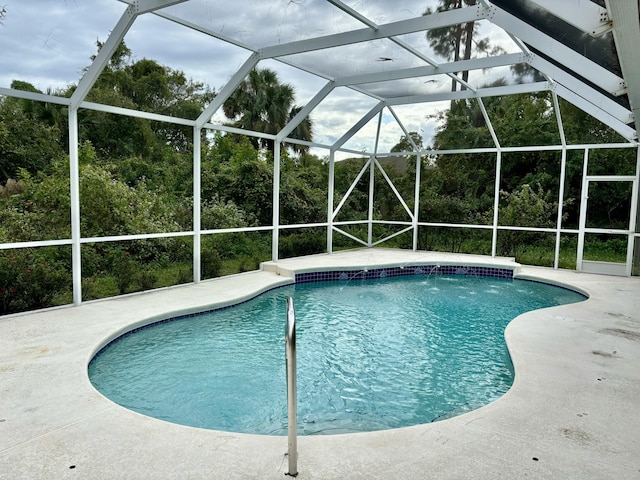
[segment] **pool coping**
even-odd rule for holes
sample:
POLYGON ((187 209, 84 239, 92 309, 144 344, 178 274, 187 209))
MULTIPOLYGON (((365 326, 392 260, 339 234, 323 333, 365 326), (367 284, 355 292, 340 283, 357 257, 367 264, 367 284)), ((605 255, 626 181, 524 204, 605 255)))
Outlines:
POLYGON ((640 396, 640 321, 640 280, 518 265, 510 259, 384 249, 364 249, 285 260, 264 265, 262 271, 71 307, 0 318, 0 478, 281 478, 286 471, 286 438, 218 432, 170 424, 120 408, 95 391, 88 381, 86 366, 101 344, 136 325, 217 304, 231 304, 265 290, 294 282, 285 272, 376 267, 415 262, 512 266, 516 277, 569 287, 590 295, 586 302, 534 311, 517 317, 504 331, 517 374, 513 388, 502 398, 478 410, 440 422, 380 432, 299 438, 299 478, 425 478, 491 478, 630 478, 640 476, 637 401, 640 396))

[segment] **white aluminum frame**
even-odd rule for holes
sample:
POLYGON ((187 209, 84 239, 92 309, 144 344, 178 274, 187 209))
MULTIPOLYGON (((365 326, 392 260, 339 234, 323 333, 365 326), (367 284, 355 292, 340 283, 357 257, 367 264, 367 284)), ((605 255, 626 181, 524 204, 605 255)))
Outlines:
POLYGON ((327 228, 327 252, 333 252, 333 232, 337 232, 364 246, 372 247, 407 232, 413 232, 411 249, 417 250, 419 228, 442 227, 484 229, 492 231, 492 255, 496 256, 498 232, 505 230, 556 233, 554 267, 558 268, 560 241, 562 233, 578 234, 578 271, 581 267, 585 233, 604 233, 628 235, 627 272, 630 276, 635 241, 640 235, 636 221, 638 213, 640 164, 637 129, 640 124, 640 72, 637 68, 637 47, 640 43, 637 0, 606 0, 608 19, 603 18, 602 8, 588 2, 588 9, 579 11, 549 0, 533 0, 559 17, 595 35, 612 27, 624 78, 619 77, 486 0, 475 6, 379 25, 339 0, 327 0, 333 5, 365 25, 362 29, 265 47, 255 50, 234 38, 208 29, 166 13, 162 9, 189 0, 122 0, 127 7, 69 99, 0 87, 0 95, 59 104, 68 106, 69 135, 71 220, 70 239, 1 243, 0 250, 71 245, 72 252, 73 304, 82 303, 81 246, 90 243, 180 237, 193 237, 193 281, 201 282, 201 236, 237 232, 272 231, 272 259, 278 260, 279 230, 299 228, 327 228), (193 169, 194 189, 193 231, 85 238, 80 233, 80 213, 78 141, 78 109, 87 109, 193 127, 193 169), (94 103, 85 100, 94 83, 137 18, 144 14, 151 14, 247 50, 248 58, 195 121, 94 103), (273 180, 273 220, 270 226, 201 230, 201 136, 204 130, 215 130, 273 140, 275 145, 273 180), (264 59, 272 59, 324 78, 328 81, 297 116, 275 136, 210 123, 211 119, 251 70, 264 59), (495 153, 496 159, 493 220, 491 225, 468 225, 419 221, 419 204, 422 161, 424 157, 453 154, 495 153), (561 151, 561 163, 558 219, 555 228, 536 228, 498 225, 501 166, 503 153, 520 151, 561 151), (477 99, 495 147, 451 150, 418 150, 392 106, 461 99, 477 99), (582 222, 577 230, 562 228, 562 211, 567 153, 571 150, 584 150, 584 193, 590 181, 632 181, 632 210, 628 230, 590 229, 582 222), (280 226, 280 153, 284 142, 322 148, 328 150, 327 222, 280 226), (536 92, 551 91, 562 144, 524 147, 502 146, 482 101, 486 97, 536 92), (523 52, 439 64, 399 38, 404 35, 477 20, 486 20, 504 29, 520 47, 523 52), (375 40, 389 40, 426 64, 422 67, 390 70, 385 72, 332 78, 325 73, 298 66, 291 60, 292 55, 375 40), (325 145, 288 138, 291 133, 335 88, 341 85, 377 100, 377 104, 333 144, 325 145), (567 145, 558 103, 558 97, 562 97, 612 128, 626 139, 628 143, 567 145), (363 153, 368 160, 338 204, 334 209, 336 153, 363 154, 344 147, 345 143, 378 114, 378 121, 374 150, 363 153), (542 73, 547 80, 543 82, 475 89, 457 76, 456 72, 517 64, 527 63, 542 73), (467 89, 454 92, 383 98, 366 91, 366 84, 446 74, 467 89), (635 148, 637 153, 636 171, 634 176, 589 177, 586 172, 589 150, 601 148, 635 148), (384 156, 415 155, 416 168, 413 211, 402 197, 378 160, 384 156), (383 221, 374 219, 373 205, 376 171, 381 175, 409 216, 409 221, 383 221), (386 107, 413 146, 414 151, 395 154, 378 151, 383 111, 386 107), (366 219, 358 221, 336 221, 336 216, 357 184, 368 170, 369 202, 366 219), (381 239, 372 238, 375 224, 398 226, 399 230, 381 239), (340 228, 349 225, 367 225, 367 240, 359 239, 340 228), (612 95, 628 94, 631 108, 626 108, 600 92, 598 88, 612 95), (562 68, 530 52, 526 43, 544 52, 567 68, 562 68), (586 85, 581 76, 597 87, 586 85))

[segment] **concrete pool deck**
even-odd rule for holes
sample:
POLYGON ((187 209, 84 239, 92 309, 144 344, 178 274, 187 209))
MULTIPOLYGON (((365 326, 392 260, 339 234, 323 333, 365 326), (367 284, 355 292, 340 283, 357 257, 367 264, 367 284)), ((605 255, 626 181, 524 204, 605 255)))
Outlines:
MULTIPOLYGON (((344 435, 299 437, 298 479, 581 479, 640 479, 640 278, 614 277, 535 267, 519 267, 517 276, 574 286, 590 295, 588 301, 526 313, 510 323, 505 332, 516 372, 516 382, 505 396, 480 409, 440 422, 387 431, 344 435)), ((132 326, 217 304, 230 304, 265 289, 292 282, 287 272, 413 264, 455 264, 518 267, 507 259, 386 249, 363 249, 266 263, 265 270, 155 291, 28 314, 0 317, 0 479, 282 479, 287 471, 287 437, 270 437, 205 430, 167 423, 132 412, 111 402, 92 388, 87 375, 87 363, 100 346, 132 326)))

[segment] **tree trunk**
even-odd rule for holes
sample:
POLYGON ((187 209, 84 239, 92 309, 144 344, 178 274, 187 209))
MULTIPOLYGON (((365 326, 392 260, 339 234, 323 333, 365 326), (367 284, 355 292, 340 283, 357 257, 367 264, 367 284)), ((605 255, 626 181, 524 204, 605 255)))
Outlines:
MULTIPOLYGON (((464 60, 468 60, 471 58, 472 44, 475 22, 467 22, 465 28, 465 45, 464 60)), ((464 82, 468 82, 469 75, 469 71, 465 70, 462 74, 462 79, 464 82)), ((460 90, 466 90, 466 86, 462 85, 460 90)))
MULTIPOLYGON (((458 62, 460 59, 461 39, 463 30, 460 25, 456 25, 454 31, 454 62, 458 62)), ((455 92, 457 89, 457 81, 454 77, 452 80, 452 92, 455 92)), ((455 75, 459 74, 456 71, 455 75)))

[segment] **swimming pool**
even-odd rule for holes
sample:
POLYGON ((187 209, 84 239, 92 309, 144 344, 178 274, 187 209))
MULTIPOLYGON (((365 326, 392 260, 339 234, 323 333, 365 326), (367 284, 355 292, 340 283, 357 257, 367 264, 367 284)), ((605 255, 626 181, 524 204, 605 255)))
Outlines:
POLYGON ((502 334, 508 322, 524 311, 578 301, 585 297, 565 289, 528 281, 457 275, 433 275, 426 270, 410 277, 364 279, 366 272, 349 273, 340 281, 303 284, 276 289, 239 306, 158 324, 137 331, 107 345, 88 366, 92 383, 111 400, 133 410, 171 422, 220 430, 267 434, 286 434, 286 397, 284 353, 284 306, 287 295, 295 297, 298 320, 298 430, 300 434, 335 433, 378 430, 430 422, 463 413, 491 402, 507 392, 513 381, 513 373, 502 334))

